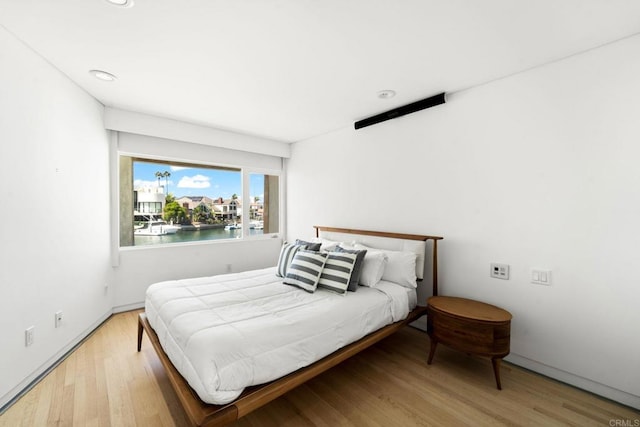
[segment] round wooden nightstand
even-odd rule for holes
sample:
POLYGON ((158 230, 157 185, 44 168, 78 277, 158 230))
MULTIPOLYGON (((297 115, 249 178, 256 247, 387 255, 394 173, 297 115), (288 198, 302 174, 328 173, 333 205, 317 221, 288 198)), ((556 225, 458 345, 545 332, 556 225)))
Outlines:
POLYGON ((427 329, 431 342, 428 364, 431 364, 438 342, 457 350, 472 354, 491 357, 497 388, 501 390, 500 371, 500 363, 502 358, 510 353, 510 324, 512 316, 508 311, 492 305, 464 298, 440 296, 435 296, 427 299, 427 329))

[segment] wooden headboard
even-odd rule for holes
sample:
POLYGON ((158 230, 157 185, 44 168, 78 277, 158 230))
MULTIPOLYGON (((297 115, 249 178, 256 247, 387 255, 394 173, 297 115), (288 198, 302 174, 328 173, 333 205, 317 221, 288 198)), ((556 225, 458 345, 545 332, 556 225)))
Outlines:
MULTIPOLYGON (((369 236, 373 238, 390 239, 394 239, 397 241, 420 241, 425 242, 433 240, 432 263, 432 278, 433 296, 438 296, 438 274, 437 251, 437 241, 443 239, 443 237, 426 235, 419 235, 365 230, 341 228, 321 226, 314 226, 316 233, 316 237, 323 237, 333 240, 346 240, 341 237, 345 235, 364 236, 369 236)), ((418 252, 417 267, 417 276, 421 281, 425 261, 423 252, 421 258, 418 252)), ((390 246, 388 249, 392 249, 399 250, 390 246)), ((365 244, 368 242, 359 242, 365 244)))

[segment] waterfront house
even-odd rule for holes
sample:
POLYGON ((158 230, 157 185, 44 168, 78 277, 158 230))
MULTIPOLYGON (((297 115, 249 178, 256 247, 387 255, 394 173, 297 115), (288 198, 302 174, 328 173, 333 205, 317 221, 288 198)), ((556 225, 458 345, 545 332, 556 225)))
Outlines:
POLYGON ((214 205, 214 200, 206 196, 183 196, 175 200, 187 211, 189 217, 194 209, 201 204, 206 206, 211 209, 214 205))
POLYGON ((225 199, 221 197, 214 200, 212 204, 214 212, 217 218, 224 220, 231 221, 235 220, 242 214, 241 207, 241 203, 239 199, 231 199, 233 198, 225 199))
POLYGON ((147 220, 151 217, 156 218, 161 218, 165 203, 165 195, 163 187, 153 187, 147 186, 145 187, 139 187, 134 189, 134 200, 133 204, 134 208, 134 219, 142 221, 147 220))

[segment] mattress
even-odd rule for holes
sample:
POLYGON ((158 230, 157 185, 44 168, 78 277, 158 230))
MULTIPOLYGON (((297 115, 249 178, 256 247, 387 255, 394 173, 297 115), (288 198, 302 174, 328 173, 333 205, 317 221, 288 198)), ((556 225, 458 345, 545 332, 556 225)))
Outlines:
POLYGON ((383 280, 375 288, 359 287, 357 291, 340 295, 321 289, 311 293, 283 284, 274 267, 265 269, 217 276, 162 282, 150 286, 147 291, 145 305, 147 318, 171 362, 203 401, 212 404, 224 404, 235 400, 246 387, 272 381, 310 364, 380 328, 405 318, 415 305, 415 291, 383 280))

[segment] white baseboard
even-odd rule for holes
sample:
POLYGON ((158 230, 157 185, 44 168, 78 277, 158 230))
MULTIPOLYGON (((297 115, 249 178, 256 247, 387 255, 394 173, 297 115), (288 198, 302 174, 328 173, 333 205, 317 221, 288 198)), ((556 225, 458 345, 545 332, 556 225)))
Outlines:
POLYGON ((117 306, 113 308, 113 313, 115 314, 138 309, 143 308, 144 308, 144 302, 140 302, 138 303, 129 304, 125 305, 117 306))
POLYGON ((640 409, 640 397, 576 375, 538 362, 516 354, 511 353, 504 360, 516 365, 578 388, 588 391, 595 394, 631 407, 636 409, 640 409))
POLYGON ((17 400, 30 390, 34 386, 47 374, 66 358, 67 355, 71 352, 81 343, 106 320, 113 314, 113 310, 109 310, 101 316, 90 326, 51 357, 26 378, 7 393, 0 398, 0 414, 2 414, 13 402, 17 400))

